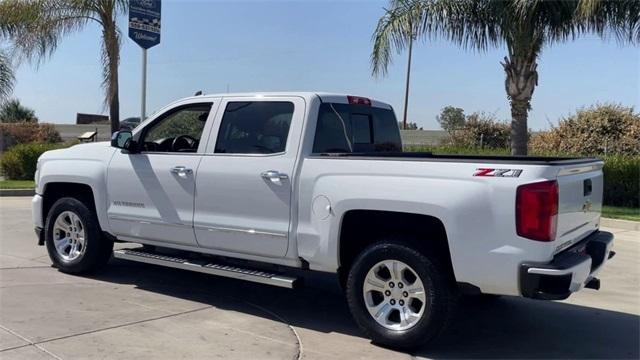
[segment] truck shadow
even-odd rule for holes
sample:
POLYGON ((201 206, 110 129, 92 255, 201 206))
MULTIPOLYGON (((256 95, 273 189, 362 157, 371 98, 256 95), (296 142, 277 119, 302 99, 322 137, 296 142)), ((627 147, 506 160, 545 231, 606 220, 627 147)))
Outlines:
MULTIPOLYGON (((539 301, 509 297, 504 297, 489 301, 471 297, 462 297, 456 316, 448 329, 433 343, 427 348, 415 351, 411 355, 438 359, 455 358, 513 358, 528 359, 541 358, 636 359, 640 357, 640 317, 636 315, 556 302, 539 301)), ((112 264, 104 272, 94 275, 95 279, 116 283, 133 285, 140 289, 169 296, 210 305, 216 308, 246 313, 279 321, 285 321, 292 326, 327 333, 335 332, 357 337, 364 337, 353 321, 342 293, 334 277, 320 274, 312 274, 305 279, 307 286, 294 290, 278 288, 265 285, 112 259, 112 264)))

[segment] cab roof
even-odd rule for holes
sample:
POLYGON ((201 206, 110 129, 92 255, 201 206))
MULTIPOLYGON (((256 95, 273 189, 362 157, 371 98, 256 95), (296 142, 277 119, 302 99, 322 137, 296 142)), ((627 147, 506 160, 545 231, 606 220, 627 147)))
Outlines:
POLYGON ((354 95, 336 93, 320 92, 241 92, 237 93, 229 93, 207 94, 199 95, 186 98, 180 100, 195 99, 224 98, 235 97, 257 98, 264 97, 274 97, 295 96, 304 98, 310 100, 317 97, 323 102, 340 103, 348 104, 358 100, 360 104, 367 102, 370 106, 392 110, 392 106, 387 103, 366 97, 354 95))

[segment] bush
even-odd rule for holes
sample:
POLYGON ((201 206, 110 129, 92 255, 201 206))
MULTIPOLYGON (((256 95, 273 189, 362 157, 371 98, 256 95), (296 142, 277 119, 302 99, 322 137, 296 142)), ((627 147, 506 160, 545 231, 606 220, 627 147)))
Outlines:
POLYGON ((22 144, 35 142, 48 143, 54 143, 61 142, 62 140, 58 132, 52 124, 22 123, 0 123, 0 151, 4 151, 17 144, 22 144))
POLYGON ((501 122, 495 119, 494 115, 483 113, 474 113, 466 117, 465 125, 463 129, 452 131, 447 142, 455 147, 470 148, 480 147, 480 148, 503 149, 508 149, 510 145, 510 125, 505 122, 501 122))
POLYGON ((604 158, 605 164, 603 169, 604 175, 604 197, 603 201, 604 205, 631 207, 638 208, 640 205, 640 156, 608 156, 604 158))
POLYGON ((632 108, 611 104, 605 104, 579 110, 575 114, 561 120, 558 126, 546 132, 539 133, 531 139, 529 146, 531 152, 542 153, 552 153, 556 152, 581 155, 640 155, 640 114, 634 112, 632 108))
POLYGON ((13 147, 9 150, 5 152, 0 160, 0 169, 5 177, 10 180, 33 180, 36 169, 37 160, 44 152, 63 147, 63 145, 59 144, 33 143, 27 144, 19 144, 13 147))

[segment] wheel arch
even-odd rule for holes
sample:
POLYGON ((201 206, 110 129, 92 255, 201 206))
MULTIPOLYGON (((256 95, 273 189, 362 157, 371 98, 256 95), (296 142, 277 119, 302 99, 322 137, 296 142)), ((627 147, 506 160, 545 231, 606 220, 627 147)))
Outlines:
POLYGON ((46 219, 51 208, 56 201, 65 197, 73 197, 84 203, 91 210, 96 212, 99 222, 100 227, 103 231, 108 224, 102 222, 97 206, 98 200, 94 188, 90 185, 85 183, 64 181, 56 181, 43 184, 42 189, 42 194, 43 199, 42 208, 43 219, 46 219))
POLYGON ((436 257, 448 271, 451 281, 455 281, 455 276, 453 268, 447 233, 444 223, 438 217, 420 213, 386 210, 364 209, 352 209, 343 213, 340 222, 337 239, 338 243, 338 275, 342 284, 345 280, 351 265, 355 259, 366 247, 385 239, 400 243, 404 243, 424 254, 436 254, 436 257))

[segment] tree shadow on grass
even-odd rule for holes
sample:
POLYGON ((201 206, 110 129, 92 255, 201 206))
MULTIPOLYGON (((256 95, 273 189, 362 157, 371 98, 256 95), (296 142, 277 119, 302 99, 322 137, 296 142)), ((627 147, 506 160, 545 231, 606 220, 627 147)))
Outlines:
MULTIPOLYGON (((505 297, 489 301, 481 301, 473 297, 462 297, 456 316, 448 329, 427 348, 417 350, 410 355, 439 359, 454 358, 508 358, 535 359, 539 358, 636 359, 640 358, 640 316, 556 302, 538 301, 519 298, 505 297)), ((133 285, 140 289, 213 306, 217 308, 242 312, 279 321, 283 319, 292 326, 326 333, 335 332, 353 336, 364 337, 352 319, 343 295, 334 277, 320 274, 307 274, 304 287, 296 290, 285 289, 259 284, 114 259, 106 271, 92 277, 98 280, 133 285)))

